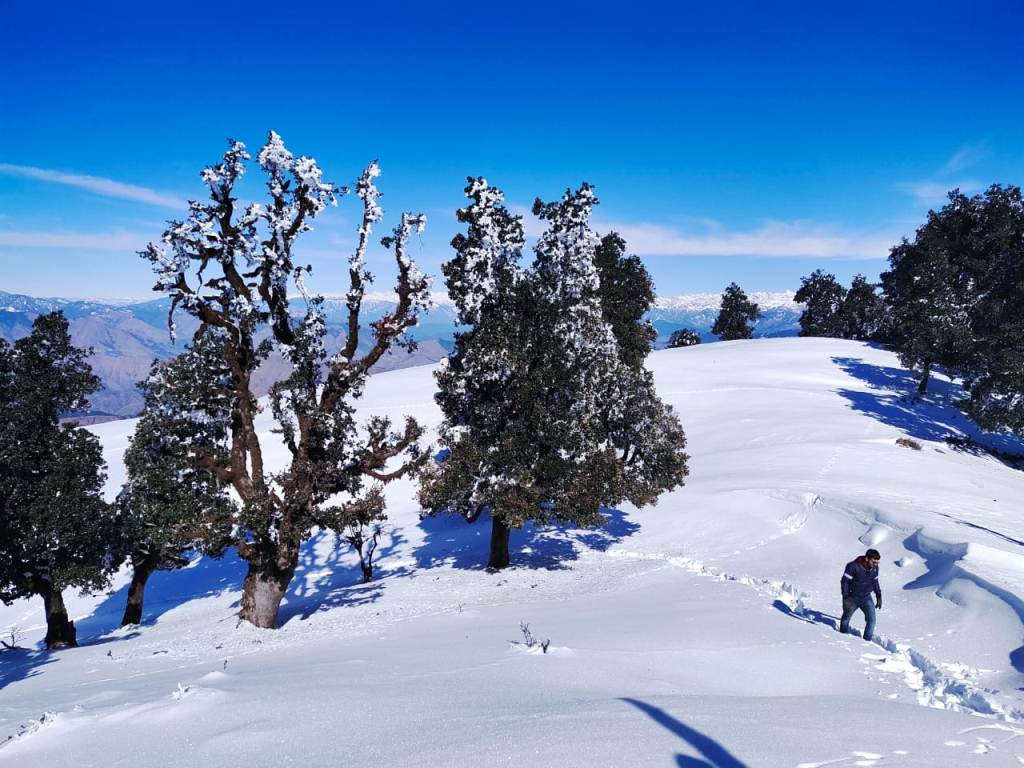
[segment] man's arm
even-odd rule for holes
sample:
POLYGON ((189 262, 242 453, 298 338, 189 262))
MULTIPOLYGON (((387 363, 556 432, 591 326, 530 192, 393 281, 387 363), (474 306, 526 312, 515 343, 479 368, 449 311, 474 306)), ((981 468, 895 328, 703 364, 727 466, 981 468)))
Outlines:
POLYGON ((844 571, 844 573, 841 579, 841 594, 844 599, 849 597, 850 592, 853 580, 853 563, 848 563, 844 571))
POLYGON ((882 606, 882 595, 878 578, 877 574, 873 580, 873 589, 876 599, 876 608, 880 609, 882 606))

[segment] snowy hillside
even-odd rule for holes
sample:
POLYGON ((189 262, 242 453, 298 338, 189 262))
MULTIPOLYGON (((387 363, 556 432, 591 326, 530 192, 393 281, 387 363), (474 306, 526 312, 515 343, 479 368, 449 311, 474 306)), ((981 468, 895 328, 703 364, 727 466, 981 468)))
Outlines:
MULTIPOLYGON (((117 631, 127 591, 123 575, 111 596, 67 598, 83 647, 51 653, 38 650, 45 628, 39 599, 0 608, 0 631, 16 627, 27 650, 0 652, 0 766, 155 766, 683 766, 819 768, 823 766, 1022 766, 1024 753, 1024 471, 1004 455, 1024 453, 1024 444, 993 439, 1005 459, 948 445, 946 435, 982 437, 948 403, 954 388, 939 378, 927 398, 912 400, 916 382, 889 353, 853 341, 790 338, 732 342, 657 352, 650 357, 661 397, 678 408, 689 438, 691 479, 652 508, 608 510, 608 526, 599 531, 519 530, 512 535, 513 568, 486 573, 488 528, 449 518, 420 520, 410 481, 388 486, 390 534, 382 543, 377 582, 361 586, 356 558, 326 533, 313 539, 283 607, 281 630, 258 630, 235 620, 243 569, 232 557, 151 578, 143 627, 117 631), (869 546, 880 549, 883 598, 875 643, 836 633, 842 566, 869 546), (521 623, 550 648, 526 648, 521 623)), ((381 373, 369 382, 362 411, 438 422, 431 367, 381 373)), ((123 477, 119 462, 134 422, 122 421, 92 427, 105 443, 112 497, 123 477)))

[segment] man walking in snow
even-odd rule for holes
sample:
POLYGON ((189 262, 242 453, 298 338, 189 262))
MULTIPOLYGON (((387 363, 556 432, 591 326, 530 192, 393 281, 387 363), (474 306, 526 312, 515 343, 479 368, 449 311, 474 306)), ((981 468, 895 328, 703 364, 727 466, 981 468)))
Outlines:
POLYGON ((843 609, 839 628, 841 633, 849 633, 849 624, 854 613, 858 608, 865 614, 866 622, 863 638, 868 641, 872 639, 876 618, 875 610, 882 608, 882 596, 878 579, 880 555, 876 549, 868 549, 865 554, 848 563, 841 580, 842 603, 843 609), (872 603, 872 592, 876 598, 872 603))

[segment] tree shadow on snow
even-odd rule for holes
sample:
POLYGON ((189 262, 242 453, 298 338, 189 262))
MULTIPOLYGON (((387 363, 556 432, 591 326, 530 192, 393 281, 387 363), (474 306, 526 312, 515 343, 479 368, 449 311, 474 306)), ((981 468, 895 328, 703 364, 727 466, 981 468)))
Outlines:
MULTIPOLYGON (((529 523, 521 529, 514 529, 511 533, 509 546, 512 566, 557 570, 569 568, 568 563, 578 559, 583 550, 605 551, 614 544, 636 533, 641 526, 629 519, 621 509, 601 508, 607 522, 599 528, 585 529, 563 526, 539 526, 529 523)), ((425 534, 424 543, 414 551, 417 568, 430 568, 443 565, 469 570, 484 570, 489 556, 491 526, 489 517, 484 515, 472 524, 456 515, 425 516, 419 523, 425 534)))
MULTIPOLYGON (((154 572, 148 580, 145 591, 142 626, 152 626, 164 614, 192 600, 218 596, 226 591, 241 589, 246 567, 234 551, 230 550, 218 559, 207 557, 196 557, 188 567, 154 572)), ((75 621, 80 643, 94 645, 98 638, 118 628, 124 613, 130 584, 126 582, 122 587, 112 593, 87 616, 75 621)), ((112 639, 126 639, 127 635, 112 639)))
MULTIPOLYGON (((946 587, 952 580, 961 579, 970 582, 1004 602, 1017 614, 1019 620, 1024 624, 1024 600, 1010 591, 993 584, 962 568, 958 564, 962 556, 960 551, 937 552, 921 543, 919 530, 906 538, 903 543, 904 547, 920 557, 927 569, 920 577, 904 585, 903 590, 929 589, 933 588, 937 596, 957 602, 954 597, 943 594, 946 587)), ((1009 652, 1009 660, 1013 668, 1019 673, 1024 674, 1024 645, 1009 652)))
POLYGON ((0 690, 15 682, 33 677, 41 673, 38 668, 58 661, 57 651, 51 651, 18 647, 14 649, 4 650, 0 655, 0 690))
MULTIPOLYGON (((18 647, 0 652, 0 690, 15 682, 33 677, 40 673, 38 668, 60 661, 63 656, 76 653, 78 648, 67 648, 56 650, 49 650, 42 646, 43 641, 39 640, 39 647, 31 648, 18 647)), ((86 643, 90 647, 107 644, 136 637, 140 634, 136 631, 121 636, 100 638, 86 643)), ((0 748, 4 743, 0 742, 0 748)))
POLYGON ((660 708, 632 698, 622 698, 621 700, 633 706, 648 716, 659 725, 665 728, 689 744, 703 759, 678 754, 675 756, 677 768, 748 768, 745 764, 732 755, 726 748, 716 741, 676 719, 660 708))
POLYGON ((349 544, 332 531, 320 531, 304 544, 296 572, 279 612, 279 626, 296 617, 304 621, 317 612, 344 605, 351 606, 374 602, 381 596, 383 589, 379 581, 387 577, 407 575, 407 567, 387 568, 388 558, 406 541, 399 532, 392 530, 384 545, 378 548, 374 556, 374 581, 364 584, 358 561, 349 544))
POLYGON ((847 357, 833 357, 832 361, 845 372, 871 386, 871 391, 839 389, 838 393, 850 402, 852 409, 866 414, 905 433, 909 437, 919 440, 943 442, 952 437, 949 449, 968 452, 993 454, 1010 467, 1021 468, 1012 461, 1012 457, 1024 455, 1024 441, 1010 436, 985 432, 952 404, 965 397, 964 391, 956 384, 934 377, 929 381, 928 392, 922 395, 917 393, 918 375, 904 369, 869 364, 860 359, 847 357))

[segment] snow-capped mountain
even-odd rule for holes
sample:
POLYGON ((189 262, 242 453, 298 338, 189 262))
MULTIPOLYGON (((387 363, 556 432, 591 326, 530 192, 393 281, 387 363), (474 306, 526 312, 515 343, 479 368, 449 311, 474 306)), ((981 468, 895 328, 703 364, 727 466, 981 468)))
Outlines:
MULTIPOLYGON (((11 341, 28 334, 35 316, 60 309, 68 317, 74 344, 95 349, 91 364, 105 387, 91 398, 93 413, 123 417, 138 414, 143 402, 135 386, 146 374, 153 359, 166 359, 181 352, 182 340, 173 345, 167 333, 168 300, 39 298, 0 291, 0 337, 11 341)), ((412 355, 398 350, 388 356, 375 368, 377 372, 433 362, 443 358, 451 348, 455 325, 455 308, 445 293, 434 293, 434 309, 423 317, 412 334, 420 346, 412 355)), ((686 327, 697 331, 705 342, 716 340, 710 330, 718 311, 720 294, 687 294, 658 298, 648 317, 658 332, 656 346, 664 347, 673 331, 686 327)), ((750 293, 763 311, 755 329, 755 337, 796 336, 801 306, 793 301, 793 292, 769 293, 750 293)), ((327 321, 329 349, 341 348, 348 320, 344 294, 326 294, 324 306, 327 321)), ((364 297, 362 321, 364 326, 395 308, 393 293, 371 292, 364 297)), ((186 339, 196 326, 194 320, 183 313, 176 314, 179 339, 186 339)), ((268 385, 281 370, 282 360, 270 359, 262 369, 260 377, 268 385)))

